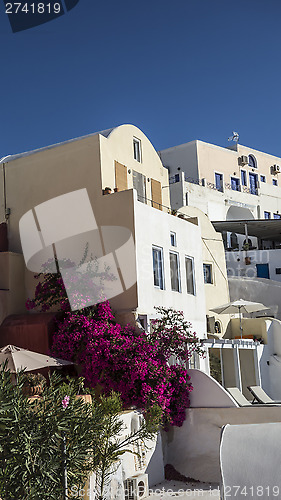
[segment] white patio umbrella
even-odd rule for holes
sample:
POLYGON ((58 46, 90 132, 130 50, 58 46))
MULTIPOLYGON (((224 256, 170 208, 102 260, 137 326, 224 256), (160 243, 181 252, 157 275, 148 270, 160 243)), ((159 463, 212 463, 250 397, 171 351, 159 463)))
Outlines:
POLYGON ((269 309, 269 308, 261 303, 248 301, 241 299, 234 301, 218 307, 211 309, 211 311, 220 314, 232 314, 239 313, 240 324, 240 328, 241 340, 242 338, 243 331, 242 328, 242 313, 248 313, 257 312, 262 310, 269 309))
POLYGON ((50 366, 55 367, 61 367, 67 365, 73 364, 72 362, 30 351, 26 349, 11 345, 8 345, 0 349, 0 364, 8 360, 7 364, 7 368, 12 372, 10 373, 15 373, 19 370, 26 369, 26 371, 30 371, 50 366))

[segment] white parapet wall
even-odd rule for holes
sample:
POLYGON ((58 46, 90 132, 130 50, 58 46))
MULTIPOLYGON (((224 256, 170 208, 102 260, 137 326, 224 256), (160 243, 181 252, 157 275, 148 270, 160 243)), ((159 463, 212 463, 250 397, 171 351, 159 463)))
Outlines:
POLYGON ((204 482, 221 482, 219 455, 219 451, 221 431, 223 426, 227 424, 246 424, 250 423, 255 424, 270 422, 281 422, 281 407, 254 407, 234 408, 191 408, 187 410, 186 419, 181 427, 172 427, 167 433, 163 433, 163 440, 165 443, 165 463, 170 464, 179 472, 187 477, 204 482))
POLYGON ((188 373, 189 373, 190 377, 190 382, 192 383, 193 389, 190 395, 190 407, 193 408, 212 408, 237 407, 237 403, 233 399, 229 393, 212 377, 200 370, 194 369, 190 369, 188 373))

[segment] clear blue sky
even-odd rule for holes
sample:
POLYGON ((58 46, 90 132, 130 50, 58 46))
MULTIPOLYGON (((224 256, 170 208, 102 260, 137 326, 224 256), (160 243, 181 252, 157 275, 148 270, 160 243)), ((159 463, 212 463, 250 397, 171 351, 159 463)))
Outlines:
POLYGON ((280 122, 281 110, 281 0, 144 0, 140 2, 103 0, 81 0, 73 10, 56 20, 26 31, 13 34, 2 4, 0 11, 1 75, 0 156, 25 151, 125 123, 132 123, 142 129, 158 150, 195 139, 199 139, 221 145, 227 145, 227 138, 233 130, 239 131, 242 144, 281 156, 280 122))

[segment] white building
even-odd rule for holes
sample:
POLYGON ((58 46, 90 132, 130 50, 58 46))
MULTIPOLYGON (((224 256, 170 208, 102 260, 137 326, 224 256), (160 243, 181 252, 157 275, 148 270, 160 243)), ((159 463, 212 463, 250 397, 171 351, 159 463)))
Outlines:
POLYGON ((171 207, 177 209, 185 205, 197 206, 207 214, 212 221, 217 220, 281 218, 281 187, 279 186, 278 175, 280 173, 281 159, 271 155, 238 144, 229 148, 221 147, 196 140, 188 143, 163 150, 159 154, 163 163, 169 170, 172 182, 179 184, 175 187, 171 186, 171 207))
MULTIPOLYGON (((172 208, 182 210, 182 206, 194 206, 200 208, 214 224, 217 231, 222 231, 226 252, 227 269, 229 278, 254 279, 256 284, 270 278, 272 290, 263 297, 265 305, 274 305, 271 299, 274 295, 281 276, 281 242, 280 238, 281 228, 281 187, 278 179, 281 163, 280 158, 237 144, 228 149, 199 141, 192 142, 164 150, 159 153, 164 165, 170 169, 170 192, 172 208), (267 224, 268 219, 273 220, 267 224)), ((242 288, 237 281, 231 280, 231 299, 240 298, 234 290, 242 288)), ((252 286, 251 293, 252 300, 257 300, 252 286)), ((250 286, 248 282, 245 290, 250 286)))
MULTIPOLYGON (((6 158, 2 166, 1 184, 4 195, 0 209, 1 220, 7 222, 9 251, 0 252, 0 261, 15 282, 17 273, 13 271, 14 261, 10 256, 17 253, 17 261, 22 261, 19 222, 22 216, 47 201, 66 194, 86 188, 98 226, 119 226, 127 228, 131 232, 134 243, 134 266, 136 270, 136 283, 112 299, 111 303, 120 321, 125 322, 139 320, 145 328, 149 328, 150 319, 155 317, 155 306, 173 307, 184 312, 185 318, 192 323, 192 328, 200 338, 206 338, 206 315, 213 304, 209 297, 219 296, 222 302, 227 302, 229 298, 221 235, 215 232, 210 223, 200 211, 175 217, 171 212, 169 188, 169 174, 148 138, 137 128, 131 125, 124 125, 109 130, 6 158), (206 283, 206 266, 213 271, 211 281, 206 283), (113 193, 109 196, 102 196, 107 187, 113 193), (216 248, 210 251, 214 234, 216 248), (221 271, 217 265, 217 259, 221 260, 221 271)), ((17 290, 24 291, 17 300, 4 301, 10 294, 7 271, 3 276, 3 299, 2 320, 9 314, 25 312, 23 298, 32 296, 34 288, 33 273, 25 270, 25 280, 19 280, 17 290)), ((225 329, 225 321, 221 322, 221 334, 225 329)))

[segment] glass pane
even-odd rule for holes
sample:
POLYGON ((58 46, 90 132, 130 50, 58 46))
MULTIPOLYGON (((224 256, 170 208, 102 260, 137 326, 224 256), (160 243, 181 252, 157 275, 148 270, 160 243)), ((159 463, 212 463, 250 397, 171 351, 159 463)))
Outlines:
POLYGON ((212 282, 212 272, 211 265, 207 264, 204 264, 203 266, 204 278, 204 282, 207 283, 211 284, 212 282))
POLYGON ((178 291, 180 290, 179 285, 179 278, 178 259, 178 255, 173 253, 170 253, 170 269, 171 283, 171 287, 173 291, 178 291))
POLYGON ((142 174, 133 170, 133 188, 137 190, 137 197, 138 201, 140 201, 144 203, 146 203, 146 177, 142 174))
POLYGON ((161 249, 158 249, 154 248, 153 251, 153 268, 154 282, 154 286, 158 287, 161 289, 165 288, 164 287, 163 274, 163 268, 162 253, 161 249))
POLYGON ((192 294, 194 294, 194 288, 193 269, 193 261, 191 258, 187 258, 185 259, 186 271, 186 275, 187 289, 187 293, 192 294))
POLYGON ((133 141, 134 155, 134 159, 138 161, 139 163, 140 161, 140 141, 134 140, 133 141))

